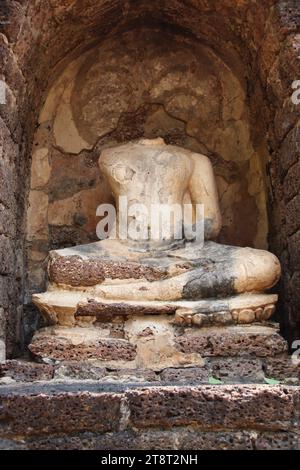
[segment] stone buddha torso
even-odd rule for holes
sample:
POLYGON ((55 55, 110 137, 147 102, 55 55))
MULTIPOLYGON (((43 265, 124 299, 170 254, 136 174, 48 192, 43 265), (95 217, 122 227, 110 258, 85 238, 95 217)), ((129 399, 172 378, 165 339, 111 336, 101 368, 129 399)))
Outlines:
MULTIPOLYGON (((185 204, 190 204, 194 209, 197 204, 203 204, 204 210, 204 230, 206 239, 214 239, 218 234, 221 227, 221 219, 218 202, 217 190, 211 164, 207 157, 172 145, 166 145, 161 138, 151 140, 144 139, 137 142, 123 145, 117 148, 103 150, 99 162, 100 169, 109 181, 116 203, 117 208, 119 211, 119 197, 126 197, 128 207, 138 204, 143 204, 150 215, 154 206, 172 206, 177 205, 181 207, 185 204)), ((183 222, 180 218, 176 220, 177 226, 172 228, 169 239, 160 240, 164 247, 171 246, 175 235, 181 232, 183 222)), ((149 248, 161 245, 152 239, 151 227, 149 223, 148 232, 149 248)), ((128 223, 130 223, 131 214, 128 219, 128 223)))

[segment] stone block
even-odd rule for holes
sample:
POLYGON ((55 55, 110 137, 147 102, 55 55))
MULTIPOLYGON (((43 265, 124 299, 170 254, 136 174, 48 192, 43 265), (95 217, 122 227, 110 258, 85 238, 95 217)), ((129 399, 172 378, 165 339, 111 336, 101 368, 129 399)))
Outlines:
POLYGON ((155 382, 159 381, 159 377, 153 370, 149 369, 120 369, 109 372, 103 380, 107 382, 118 382, 116 383, 125 382, 130 382, 134 383, 143 382, 155 382))
POLYGON ((297 391, 290 387, 260 385, 252 386, 222 386, 207 386, 203 385, 196 387, 156 387, 128 392, 128 404, 130 411, 130 425, 137 429, 154 427, 167 428, 192 425, 196 426, 201 430, 215 430, 233 429, 243 430, 254 429, 285 430, 297 425, 294 421, 294 402, 297 391))
POLYGON ((255 325, 251 326, 232 326, 225 328, 205 328, 198 330, 188 330, 183 334, 176 337, 175 340, 177 347, 181 352, 188 353, 197 353, 205 357, 214 356, 255 356, 260 357, 271 356, 287 351, 287 345, 283 338, 280 336, 275 328, 255 325))
POLYGON ((15 381, 26 382, 42 381, 47 380, 51 380, 54 374, 54 370, 53 366, 46 364, 38 364, 31 362, 22 361, 16 360, 7 360, 6 362, 0 365, 0 377, 9 377, 15 381))
POLYGON ((118 428, 120 416, 120 405, 121 395, 117 396, 113 394, 105 393, 92 394, 87 392, 71 393, 59 393, 55 394, 50 391, 39 394, 21 393, 6 393, 2 391, 0 399, 1 408, 0 419, 1 424, 0 437, 7 437, 15 435, 24 436, 47 435, 53 433, 73 433, 87 431, 91 430, 104 432, 113 431, 118 428))
POLYGON ((65 361, 55 368, 54 377, 56 379, 66 379, 68 378, 78 380, 98 380, 102 378, 107 375, 107 371, 104 367, 100 367, 88 361, 83 362, 73 361, 65 361))
POLYGON ((265 359, 264 362, 265 373, 267 377, 272 378, 283 381, 287 379, 294 378, 300 379, 300 361, 298 364, 294 364, 291 356, 287 356, 283 358, 274 358, 270 357, 265 359))
POLYGON ((262 365, 262 361, 258 359, 254 358, 233 358, 217 359, 217 358, 212 360, 211 364, 212 372, 212 376, 220 380, 225 383, 264 383, 264 375, 262 365))
POLYGON ((136 347, 124 339, 109 338, 102 336, 100 332, 95 329, 81 328, 65 329, 63 328, 55 330, 55 333, 51 335, 51 328, 45 328, 36 333, 29 347, 30 352, 38 359, 50 359, 54 361, 67 361, 74 360, 79 361, 87 359, 98 359, 104 361, 131 361, 135 359, 136 355, 136 347))
POLYGON ((191 384, 204 383, 208 383, 210 372, 208 367, 193 367, 189 368, 168 368, 162 371, 160 375, 161 381, 169 383, 187 383, 191 384))

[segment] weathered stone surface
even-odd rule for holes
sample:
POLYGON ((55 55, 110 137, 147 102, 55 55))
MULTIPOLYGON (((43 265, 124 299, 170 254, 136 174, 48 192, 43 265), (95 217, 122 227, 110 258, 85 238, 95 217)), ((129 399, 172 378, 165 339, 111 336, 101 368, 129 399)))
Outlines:
POLYGON ((72 286, 91 286, 103 282, 106 278, 119 279, 139 279, 144 278, 151 281, 165 277, 167 273, 154 267, 147 266, 143 266, 137 263, 123 262, 117 262, 92 258, 84 259, 77 256, 60 256, 58 257, 53 257, 49 265, 49 277, 52 282, 66 284, 72 286))
POLYGON ((177 347, 180 351, 188 353, 196 352, 204 356, 255 356, 259 357, 272 356, 286 351, 287 347, 286 343, 282 337, 277 333, 276 329, 271 327, 253 326, 235 326, 224 328, 207 328, 195 331, 191 330, 186 332, 184 335, 180 335, 175 339, 177 347))
POLYGON ((6 437, 14 435, 24 436, 49 434, 52 433, 72 433, 80 431, 88 431, 91 429, 102 432, 113 431, 117 429, 120 417, 120 396, 112 394, 99 393, 98 395, 88 393, 52 394, 32 395, 28 394, 10 395, 1 394, 1 411, 0 420, 2 425, 0 432, 1 437, 6 437))
POLYGON ((174 314, 176 310, 176 305, 156 305, 151 306, 151 304, 147 305, 137 305, 119 302, 108 304, 103 303, 92 300, 85 304, 79 304, 77 310, 75 314, 75 318, 87 316, 93 316, 102 321, 108 321, 118 316, 122 316, 127 317, 131 315, 159 315, 174 314))
POLYGON ((192 431, 183 433, 180 440, 180 449, 185 450, 252 450, 252 437, 250 432, 240 431, 242 432, 195 432, 192 431))
POLYGON ((187 383, 191 384, 204 383, 208 383, 210 373, 208 367, 204 367, 182 368, 169 368, 165 369, 161 372, 160 377, 161 381, 169 383, 187 383))
POLYGON ((31 177, 31 189, 39 189, 45 186, 49 180, 51 172, 51 168, 49 163, 49 159, 48 155, 49 151, 47 148, 38 148, 33 154, 32 160, 31 177))
POLYGON ((293 363, 293 358, 290 356, 283 358, 271 358, 273 357, 268 358, 264 361, 265 365, 265 373, 267 377, 274 378, 278 380, 284 381, 288 379, 293 378, 300 380, 300 362, 298 356, 294 359, 298 362, 297 364, 293 363))
POLYGON ((4 309, 0 307, 0 367, 5 360, 6 358, 6 321, 4 309))
POLYGON ((270 432, 265 432, 267 433, 262 433, 257 436, 255 440, 255 449, 258 450, 300 450, 300 437, 299 432, 276 432, 278 433, 270 432))
POLYGON ((150 369, 121 369, 115 370, 109 372, 105 377, 104 381, 109 382, 115 382, 119 383, 126 382, 132 383, 145 382, 156 382, 160 380, 159 375, 154 371, 150 369))
POLYGON ((131 361, 135 359, 136 355, 136 347, 127 341, 122 339, 108 338, 101 336, 96 329, 92 330, 88 330, 84 328, 70 331, 63 330, 58 330, 51 337, 51 329, 46 328, 39 331, 35 336, 29 347, 30 352, 37 358, 42 359, 51 359, 55 361, 70 360, 74 360, 97 359, 105 361, 131 361))
POLYGON ((226 358, 224 359, 213 359, 210 365, 212 370, 212 376, 219 379, 225 383, 264 383, 264 376, 262 364, 262 361, 258 359, 236 358, 226 358))
POLYGON ((79 380, 98 380, 106 376, 107 372, 104 367, 100 367, 92 363, 87 361, 83 362, 73 361, 66 361, 61 364, 55 367, 54 372, 54 378, 57 379, 67 379, 67 378, 79 380))
POLYGON ((288 235, 291 235, 295 233, 300 227, 300 194, 297 194, 287 205, 286 226, 287 231, 288 235))
POLYGON ((133 369, 125 369, 113 370, 98 366, 94 361, 87 361, 83 362, 73 361, 65 361, 55 368, 54 378, 57 379, 92 380, 98 380, 102 382, 116 382, 120 383, 125 382, 129 382, 133 383, 140 382, 150 382, 159 380, 159 376, 152 370, 133 369))
POLYGON ((274 447, 283 448, 288 447, 297 448, 297 430, 299 387, 290 387, 261 385, 209 386, 179 386, 175 387, 137 384, 104 384, 90 381, 65 382, 46 384, 4 386, 0 387, 1 416, 0 445, 5 446, 41 449, 98 449, 147 449, 232 449, 274 447))
POLYGON ((285 171, 286 171, 294 164, 298 161, 300 153, 299 138, 300 140, 300 126, 296 125, 288 134, 284 140, 282 144, 281 151, 281 156, 280 163, 285 171))
POLYGON ((30 382, 48 380, 52 379, 54 374, 54 370, 53 366, 46 364, 37 364, 32 362, 28 362, 15 360, 8 360, 0 365, 0 377, 9 377, 16 381, 25 382, 30 382))
POLYGON ((191 424, 196 425, 201 429, 212 430, 233 429, 257 429, 284 430, 293 427, 294 413, 294 401, 297 395, 297 390, 278 386, 274 388, 262 385, 254 386, 245 386, 241 388, 237 386, 224 386, 212 387, 204 385, 200 387, 176 388, 154 388, 146 390, 134 391, 128 393, 131 426, 137 428, 185 426, 191 424))
POLYGON ((48 200, 48 196, 42 191, 31 191, 29 197, 29 203, 27 215, 27 238, 29 241, 39 239, 47 239, 48 233, 47 220, 48 200))
POLYGON ((290 200, 297 195, 300 191, 300 161, 299 161, 293 165, 289 170, 285 178, 284 183, 284 190, 286 201, 290 200))
POLYGON ((66 435, 62 436, 36 437, 34 439, 30 438, 22 441, 4 439, 0 439, 0 449, 7 450, 111 450, 205 450, 299 450, 300 444, 298 433, 286 432, 262 432, 262 433, 242 431, 238 432, 197 432, 181 430, 182 431, 145 431, 136 433, 131 431, 127 431, 104 434, 97 434, 90 432, 85 432, 71 436, 66 435))
POLYGON ((291 269, 294 271, 300 271, 300 229, 290 237, 288 247, 290 255, 290 259, 291 269))
POLYGON ((124 431, 104 434, 98 434, 91 432, 85 432, 73 435, 53 436, 32 439, 28 439, 23 443, 19 443, 7 440, 0 442, 0 448, 7 449, 18 449, 41 450, 122 450, 126 451, 131 450, 149 450, 147 449, 163 450, 176 449, 176 440, 178 437, 176 433, 162 432, 164 431, 136 433, 129 431, 124 431))
POLYGON ((13 244, 10 238, 7 237, 3 235, 0 235, 0 275, 5 275, 12 274, 14 269, 14 251, 13 244))

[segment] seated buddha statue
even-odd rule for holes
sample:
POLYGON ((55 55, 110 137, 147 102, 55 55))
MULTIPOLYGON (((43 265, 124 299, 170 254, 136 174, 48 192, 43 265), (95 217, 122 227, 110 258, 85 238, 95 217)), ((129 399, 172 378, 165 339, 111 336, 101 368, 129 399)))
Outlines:
POLYGON ((100 170, 108 180, 116 203, 117 218, 116 223, 107 238, 94 243, 51 252, 48 271, 50 283, 46 293, 34 295, 33 299, 51 324, 74 324, 79 316, 95 315, 100 318, 109 318, 115 316, 170 314, 175 323, 202 325, 209 315, 221 322, 249 323, 266 321, 274 311, 277 296, 266 292, 276 284, 280 276, 280 263, 274 255, 264 250, 223 245, 215 241, 222 227, 217 188, 212 165, 208 157, 173 145, 166 145, 161 137, 153 140, 144 139, 103 150, 99 159, 100 170), (158 207, 174 207, 180 209, 177 217, 171 217, 170 230, 165 231, 162 238, 156 227, 152 227, 154 218, 149 218, 141 231, 137 230, 126 236, 120 231, 120 221, 129 228, 140 216, 134 212, 133 207, 143 207, 146 213, 154 215, 158 207), (194 228, 203 228, 203 237, 187 236, 184 230, 185 206, 191 207, 190 220, 194 228), (121 213, 120 203, 123 199, 129 208, 125 216, 121 213), (199 207, 203 208, 200 220, 196 220, 199 207))

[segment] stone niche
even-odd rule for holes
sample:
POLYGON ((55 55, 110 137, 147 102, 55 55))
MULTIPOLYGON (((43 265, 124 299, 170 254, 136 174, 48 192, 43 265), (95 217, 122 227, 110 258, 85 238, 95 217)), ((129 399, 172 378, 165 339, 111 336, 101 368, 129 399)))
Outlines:
POLYGON ((217 180, 223 224, 218 242, 267 249, 268 220, 267 222, 264 169, 269 157, 264 148, 254 148, 251 140, 246 89, 238 57, 235 64, 226 64, 212 49, 178 33, 162 31, 157 28, 137 28, 107 39, 70 62, 52 84, 48 92, 41 112, 33 146, 27 230, 27 240, 29 271, 28 300, 32 292, 41 291, 45 286, 46 260, 49 250, 96 241, 96 208, 100 203, 113 202, 107 182, 99 173, 97 162, 102 149, 142 137, 151 138, 162 137, 166 142, 208 155, 213 164, 217 180))

